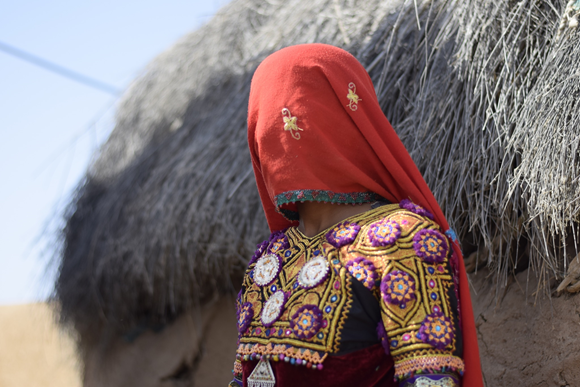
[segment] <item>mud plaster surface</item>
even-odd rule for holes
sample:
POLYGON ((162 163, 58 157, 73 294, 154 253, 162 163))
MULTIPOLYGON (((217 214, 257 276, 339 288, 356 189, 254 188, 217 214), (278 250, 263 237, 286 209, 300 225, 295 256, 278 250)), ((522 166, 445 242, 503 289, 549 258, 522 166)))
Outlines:
POLYGON ((470 275, 472 300, 478 335, 484 378, 487 387, 498 386, 568 386, 572 387, 580 386, 580 293, 575 295, 564 295, 559 298, 543 296, 536 298, 535 292, 538 281, 532 274, 528 277, 528 271, 524 271, 511 280, 507 291, 498 293, 488 277, 489 272, 484 269, 475 274, 470 275))

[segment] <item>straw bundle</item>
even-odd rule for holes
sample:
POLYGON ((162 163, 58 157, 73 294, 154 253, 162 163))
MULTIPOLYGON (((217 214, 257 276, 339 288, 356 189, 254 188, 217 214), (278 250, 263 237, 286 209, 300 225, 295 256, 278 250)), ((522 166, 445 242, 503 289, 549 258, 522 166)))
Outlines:
POLYGON ((285 1, 234 0, 203 28, 187 36, 153 62, 126 93, 118 109, 116 127, 78 191, 66 216, 60 270, 54 292, 61 305, 63 322, 72 324, 85 337, 100 334, 103 328, 122 333, 137 326, 165 323, 219 291, 230 291, 236 286, 232 279, 242 271, 256 244, 268 233, 253 179, 245 134, 247 99, 251 77, 260 61, 273 51, 288 45, 320 41, 344 47, 360 59, 372 76, 382 108, 403 140, 461 238, 471 243, 499 247, 499 251, 490 248, 486 259, 501 281, 506 278, 525 249, 534 267, 557 276, 565 271, 566 251, 578 214, 577 144, 580 133, 577 110, 579 41, 574 28, 576 2, 484 0, 448 1, 303 0, 285 1))

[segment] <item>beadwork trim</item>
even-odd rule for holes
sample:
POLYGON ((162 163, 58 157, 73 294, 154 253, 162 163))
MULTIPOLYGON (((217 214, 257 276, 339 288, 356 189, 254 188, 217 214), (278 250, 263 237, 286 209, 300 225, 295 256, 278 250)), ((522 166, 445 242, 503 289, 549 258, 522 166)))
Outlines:
POLYGON ((301 288, 305 289, 309 289, 317 286, 323 282, 327 277, 330 271, 329 264, 327 260, 323 255, 319 255, 306 263, 301 269, 298 275, 297 280, 301 288))
POLYGON ((289 345, 281 344, 274 344, 270 343, 266 345, 260 344, 255 344, 248 343, 238 345, 237 353, 244 356, 244 360, 254 360, 252 356, 260 355, 279 356, 280 360, 286 361, 285 358, 292 359, 299 359, 302 361, 310 362, 314 364, 322 364, 329 354, 308 349, 303 349, 289 345))
POLYGON ((356 204, 371 203, 380 200, 384 200, 381 196, 372 192, 362 192, 340 193, 324 190, 318 190, 304 189, 284 192, 274 197, 274 203, 276 210, 288 220, 291 221, 297 221, 299 218, 297 212, 280 208, 283 205, 292 203, 309 201, 316 202, 321 202, 339 204, 356 204))
POLYGON ((402 378, 410 377, 411 373, 424 372, 440 372, 444 368, 462 374, 464 369, 464 363, 462 359, 454 356, 445 355, 441 356, 434 355, 432 356, 427 356, 411 358, 395 363, 395 377, 402 378))

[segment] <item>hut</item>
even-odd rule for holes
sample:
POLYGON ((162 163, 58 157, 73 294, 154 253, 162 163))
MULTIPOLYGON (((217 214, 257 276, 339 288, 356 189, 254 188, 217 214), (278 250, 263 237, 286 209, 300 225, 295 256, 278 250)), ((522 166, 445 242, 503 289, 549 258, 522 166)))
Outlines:
POLYGON ((115 127, 81 184, 67 211, 54 296, 59 303, 61 322, 75 333, 85 368, 85 385, 129 386, 216 385, 228 379, 236 336, 231 298, 254 247, 267 233, 246 149, 246 111, 251 75, 262 59, 277 49, 298 43, 321 42, 344 47, 359 59, 371 74, 382 108, 407 147, 462 241, 471 278, 485 378, 488 385, 580 385, 580 374, 573 365, 580 361, 580 345, 570 336, 579 325, 578 270, 580 196, 579 157, 580 36, 577 29, 580 1, 544 0, 364 0, 295 0, 287 1, 233 0, 202 28, 186 36, 152 62, 126 92, 118 106, 115 127))

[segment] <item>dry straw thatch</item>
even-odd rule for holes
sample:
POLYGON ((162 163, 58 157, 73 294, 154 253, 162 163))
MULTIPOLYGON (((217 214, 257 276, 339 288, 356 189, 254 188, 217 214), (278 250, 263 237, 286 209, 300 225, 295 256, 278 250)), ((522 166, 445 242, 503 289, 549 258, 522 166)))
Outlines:
POLYGON ((324 42, 344 47, 358 57, 372 75, 383 110, 396 129, 467 247, 486 244, 489 253, 482 257, 501 283, 511 271, 528 265, 519 258, 528 256, 531 266, 548 277, 564 274, 567 257, 575 253, 580 193, 577 156, 580 133, 578 108, 580 40, 574 24, 580 1, 509 0, 300 0, 282 1, 234 0, 201 29, 187 36, 153 62, 126 93, 118 108, 116 126, 70 207, 63 236, 62 261, 54 292, 61 305, 63 321, 71 324, 86 338, 106 328, 113 332, 125 332, 139 325, 162 323, 194 307, 216 291, 228 291, 236 287, 231 278, 241 272, 256 243, 267 234, 246 149, 246 108, 251 76, 262 58, 283 46, 308 42, 324 42))

